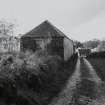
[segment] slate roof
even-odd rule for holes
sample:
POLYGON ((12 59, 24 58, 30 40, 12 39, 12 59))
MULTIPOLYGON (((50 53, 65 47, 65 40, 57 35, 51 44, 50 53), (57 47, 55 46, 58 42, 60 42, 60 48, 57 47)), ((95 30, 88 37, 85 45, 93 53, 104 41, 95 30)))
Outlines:
POLYGON ((67 37, 67 36, 53 25, 48 21, 47 20, 45 21, 38 26, 27 33, 22 36, 23 37, 48 37, 50 35, 52 37, 67 37))

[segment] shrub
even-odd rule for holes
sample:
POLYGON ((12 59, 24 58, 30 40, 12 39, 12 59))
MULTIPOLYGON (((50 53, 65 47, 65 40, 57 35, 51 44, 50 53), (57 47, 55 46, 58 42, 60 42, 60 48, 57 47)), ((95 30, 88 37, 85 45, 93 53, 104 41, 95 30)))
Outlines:
POLYGON ((105 58, 105 51, 100 51, 102 52, 96 52, 92 53, 86 57, 89 58, 105 58))
MULTIPOLYGON (((14 96, 15 104, 17 101, 15 100, 19 99, 20 100, 19 96, 20 90, 22 95, 23 99, 25 95, 25 100, 30 96, 26 94, 29 94, 30 92, 31 91, 39 97, 38 99, 40 99, 40 98, 45 100, 44 97, 48 97, 47 101, 57 94, 59 92, 70 75, 73 73, 77 58, 77 56, 75 53, 68 62, 64 63, 64 61, 57 55, 52 56, 47 54, 47 52, 43 51, 38 51, 34 53, 28 51, 24 53, 5 54, 4 55, 2 54, 0 62, 0 91, 2 91, 0 95, 2 98, 2 92, 8 94, 8 95, 3 96, 6 98, 4 99, 9 99, 13 96, 14 96), (23 91, 26 91, 26 93, 24 96, 23 91), (7 91, 4 90, 8 87, 7 91), (13 93, 13 95, 12 96, 9 94, 13 93), (6 84, 5 86, 3 85, 6 84)), ((12 104, 12 101, 11 102, 12 104)))

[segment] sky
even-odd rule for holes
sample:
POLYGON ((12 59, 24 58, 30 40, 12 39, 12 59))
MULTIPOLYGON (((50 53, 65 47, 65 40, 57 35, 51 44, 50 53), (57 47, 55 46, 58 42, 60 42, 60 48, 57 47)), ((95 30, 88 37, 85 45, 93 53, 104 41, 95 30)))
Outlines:
POLYGON ((42 22, 46 20, 48 20, 54 25, 67 35, 69 37, 72 39, 80 41, 84 41, 98 38, 99 39, 105 39, 105 0, 0 0, 0 20, 4 20, 15 23, 16 25, 16 33, 19 34, 24 34, 34 28, 42 22))

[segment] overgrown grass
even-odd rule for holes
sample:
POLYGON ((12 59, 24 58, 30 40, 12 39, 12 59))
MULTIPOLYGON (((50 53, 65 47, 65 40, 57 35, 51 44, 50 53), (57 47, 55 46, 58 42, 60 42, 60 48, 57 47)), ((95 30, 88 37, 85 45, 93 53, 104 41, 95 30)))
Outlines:
POLYGON ((48 55, 47 52, 42 51, 38 51, 34 53, 30 52, 22 53, 9 53, 1 54, 0 61, 0 102, 1 102, 5 105, 11 105, 9 104, 20 105, 45 105, 56 95, 58 94, 63 87, 66 82, 66 81, 73 72, 76 64, 77 58, 77 54, 74 54, 68 62, 64 62, 60 57, 56 55, 54 56, 48 55))
POLYGON ((97 57, 99 58, 88 58, 88 59, 93 66, 96 71, 96 72, 100 78, 104 81, 105 81, 105 58, 101 58, 97 57))
POLYGON ((93 66, 96 71, 96 72, 103 81, 105 81, 105 65, 104 67, 105 63, 105 51, 100 51, 102 52, 96 52, 92 53, 88 56, 87 57, 87 58, 93 66))
POLYGON ((105 101, 105 58, 100 57, 96 57, 92 58, 94 57, 88 57, 90 58, 86 58, 89 60, 93 67, 96 71, 97 75, 100 77, 103 82, 100 83, 100 85, 96 87, 97 91, 96 96, 97 94, 97 99, 95 100, 93 100, 92 104, 88 104, 91 105, 104 105, 105 101))
POLYGON ((89 58, 105 58, 105 51, 99 51, 101 52, 95 52, 91 53, 86 57, 89 58))

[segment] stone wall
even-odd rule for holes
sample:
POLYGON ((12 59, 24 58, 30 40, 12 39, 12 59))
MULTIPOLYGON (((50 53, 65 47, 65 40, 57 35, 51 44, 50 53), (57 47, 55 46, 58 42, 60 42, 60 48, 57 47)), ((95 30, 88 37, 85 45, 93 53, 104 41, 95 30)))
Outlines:
POLYGON ((28 50, 31 51, 29 50, 34 51, 36 50, 36 42, 32 39, 34 38, 24 37, 26 38, 21 38, 20 43, 20 47, 21 51, 26 51, 28 50))
POLYGON ((32 50, 33 51, 40 50, 38 49, 46 50, 49 54, 54 55, 58 55, 62 57, 63 59, 64 57, 64 52, 63 41, 63 37, 56 37, 58 38, 55 37, 50 39, 46 38, 38 38, 24 37, 25 38, 21 38, 21 43, 20 41, 21 45, 21 51, 32 50))

